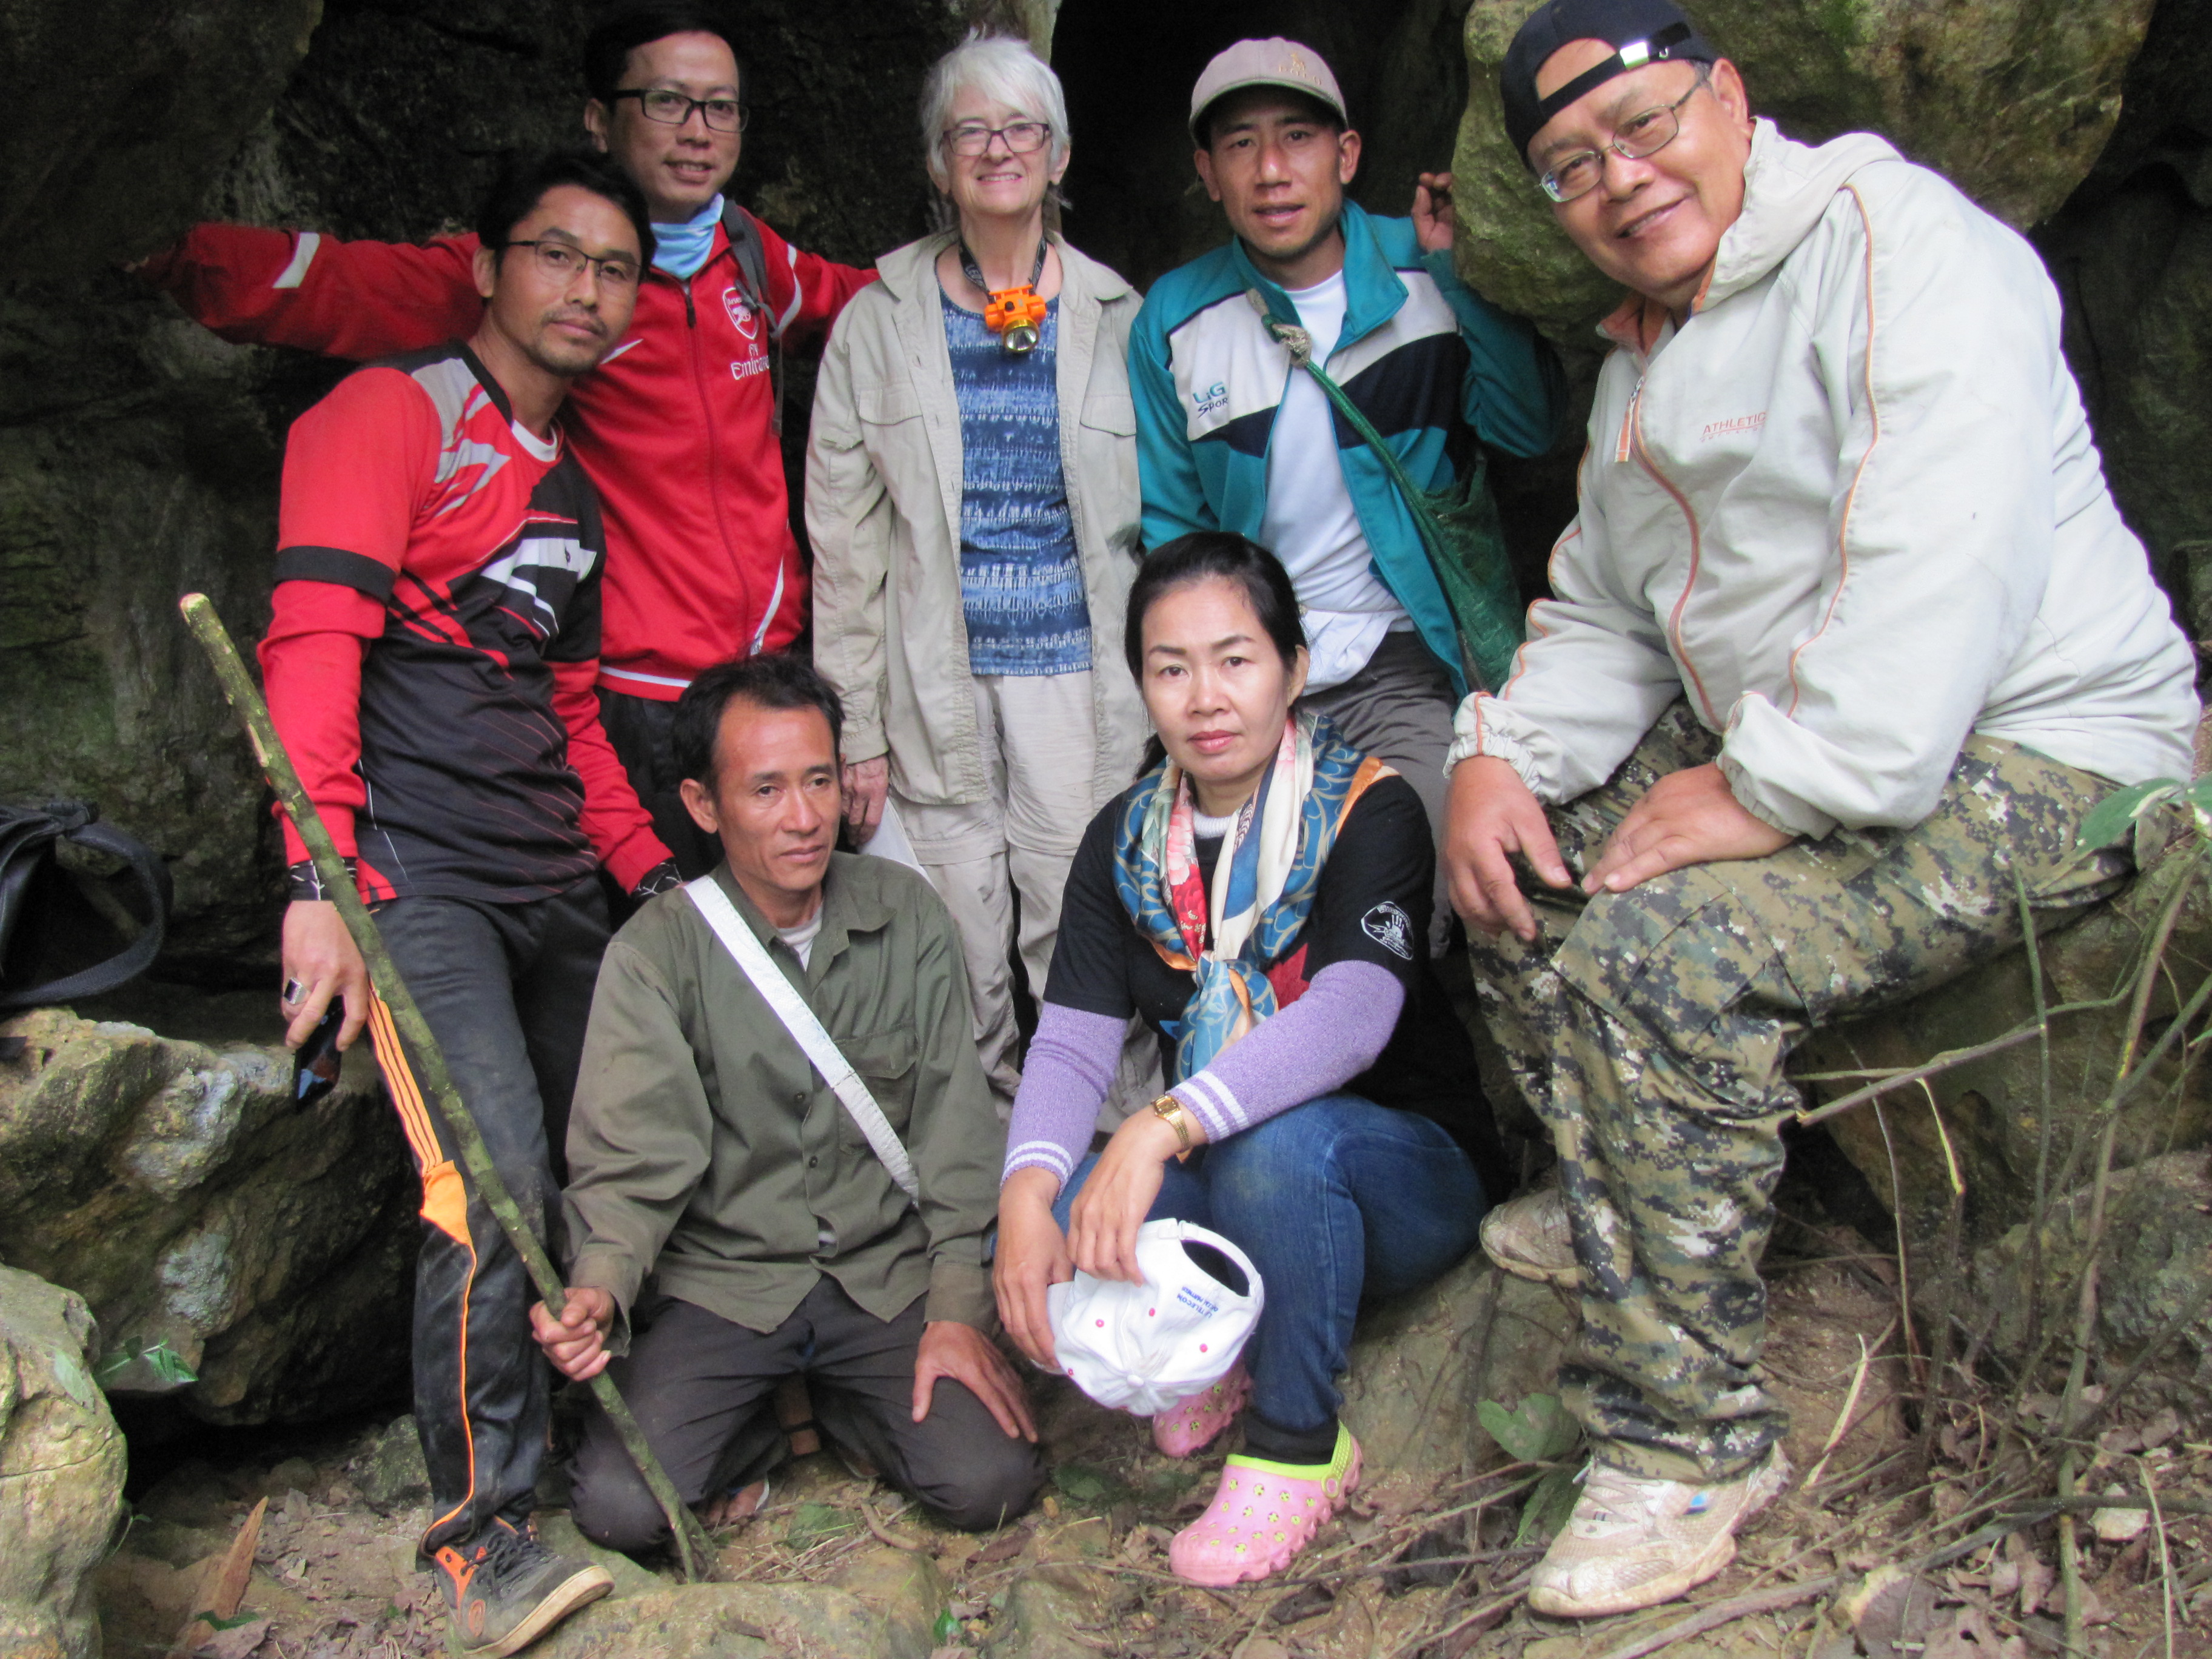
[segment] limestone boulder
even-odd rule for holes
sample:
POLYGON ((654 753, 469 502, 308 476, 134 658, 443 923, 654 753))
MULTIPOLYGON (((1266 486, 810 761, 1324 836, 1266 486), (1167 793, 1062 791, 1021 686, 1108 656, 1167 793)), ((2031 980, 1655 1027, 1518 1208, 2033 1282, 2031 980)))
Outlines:
POLYGON ((82 1298, 16 1268, 0 1267, 0 1650, 21 1659, 96 1659, 101 1646, 91 1579, 122 1515, 125 1445, 94 1376, 100 1346, 94 1322, 82 1298))
MULTIPOLYGON (((2126 1022, 2124 1005, 2053 1017, 2046 1077, 2042 1044, 2025 1042, 1831 1118, 1826 1127, 1913 1242, 1930 1245, 1944 1233, 1954 1198, 1953 1168, 1963 1188, 1961 1237, 1969 1248, 1992 1242, 2032 1214, 2040 1167, 2046 1191, 2072 1191, 2093 1170, 2100 1107, 2114 1084, 2126 1022)), ((2176 884, 2190 886, 2146 1018, 2147 1040, 2154 1041, 2212 968, 2212 909, 2194 844, 2179 842, 2114 902, 2038 944, 2050 1007, 2109 1000, 2127 981, 2176 884)), ((1797 1053, 1792 1069, 1813 1074, 1916 1066, 1943 1053, 1986 1043, 2035 1018, 2033 984, 2027 953, 2016 950, 1904 1006, 1816 1033, 1797 1053)), ((2114 1163, 2123 1169, 2172 1149, 2196 1146, 2212 1135, 2212 1080, 2170 1055, 2123 1105, 2114 1163)), ((1832 1100, 1857 1085, 1855 1077, 1808 1085, 1812 1098, 1832 1100)))
MULTIPOLYGON (((1998 217, 2022 229, 2051 216, 2091 170, 2119 113, 2123 81, 2151 17, 2153 0, 1994 0, 1973 6, 1926 6, 1910 0, 1695 0, 1686 8, 1705 36, 1742 69, 1757 112, 1774 117, 1790 137, 1816 142, 1851 129, 1879 131, 1911 158, 1939 169, 1998 217)), ((1534 0, 1474 0, 1465 21, 1469 92, 1454 163, 1461 268, 1473 285, 1506 308, 1576 336, 1613 302, 1618 292, 1571 247, 1504 132, 1496 76, 1516 29, 1534 8, 1534 0)))
MULTIPOLYGON (((2106 1226, 2099 1259, 2098 1339, 2108 1375, 2145 1357, 2145 1348, 2158 1345, 2130 1402, 2169 1404, 2187 1421, 2201 1421, 2212 1400, 2212 1152, 2199 1150, 2157 1157, 2114 1174, 2108 1194, 2106 1226)), ((2077 1286, 2086 1262, 2093 1194, 2086 1185, 2057 1203, 2036 1241, 2025 1222, 1975 1254, 1971 1275, 1974 1307, 1997 1313, 1989 1340, 1992 1352, 2016 1365, 2045 1340, 2063 1354, 2075 1326, 2077 1286)))
POLYGON ((1558 1362, 1579 1320, 1574 1301, 1544 1285, 1502 1274, 1477 1250, 1429 1286, 1370 1310, 1358 1328, 1344 1387, 1343 1419, 1359 1439, 1370 1473, 1424 1485, 1506 1460, 1477 1417, 1480 1402, 1489 1400, 1513 1411, 1531 1394, 1553 1392, 1558 1362))
POLYGON ((769 1659, 791 1654, 835 1654, 841 1659, 910 1659, 912 1647, 895 1641, 888 1626, 854 1594, 833 1586, 806 1583, 713 1583, 665 1587, 641 1593, 618 1593, 594 1603, 567 1620, 531 1650, 549 1659, 769 1659))
POLYGON ((337 1091, 302 1111, 291 1102, 291 1060, 280 1049, 169 1042, 137 1025, 86 1022, 63 1010, 41 1010, 0 1024, 0 1034, 21 1040, 21 1054, 0 1063, 0 1257, 82 1296, 100 1323, 100 1379, 111 1390, 176 1395, 195 1415, 228 1424, 308 1419, 366 1405, 404 1385, 414 1240, 412 1175, 395 1121, 364 1076, 365 1044, 337 1091))

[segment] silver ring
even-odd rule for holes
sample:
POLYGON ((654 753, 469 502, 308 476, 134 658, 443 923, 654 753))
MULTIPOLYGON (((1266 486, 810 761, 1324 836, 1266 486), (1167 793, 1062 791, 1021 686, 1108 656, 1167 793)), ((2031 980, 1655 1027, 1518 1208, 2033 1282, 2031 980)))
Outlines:
POLYGON ((306 987, 295 978, 289 978, 284 985, 282 994, 283 1001, 288 1005, 295 1004, 302 1000, 306 994, 306 987))

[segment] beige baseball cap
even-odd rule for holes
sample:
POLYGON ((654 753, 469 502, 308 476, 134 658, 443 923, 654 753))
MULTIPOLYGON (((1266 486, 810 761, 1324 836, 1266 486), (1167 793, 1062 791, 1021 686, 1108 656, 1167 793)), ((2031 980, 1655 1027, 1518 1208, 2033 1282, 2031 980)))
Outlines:
POLYGON ((1238 41, 1214 57, 1199 77, 1193 92, 1188 122, 1194 139, 1198 139, 1200 118, 1207 107, 1226 94, 1256 86, 1276 86, 1296 91, 1317 100, 1348 124, 1348 114, 1337 80, 1323 58, 1309 46, 1281 37, 1238 41))

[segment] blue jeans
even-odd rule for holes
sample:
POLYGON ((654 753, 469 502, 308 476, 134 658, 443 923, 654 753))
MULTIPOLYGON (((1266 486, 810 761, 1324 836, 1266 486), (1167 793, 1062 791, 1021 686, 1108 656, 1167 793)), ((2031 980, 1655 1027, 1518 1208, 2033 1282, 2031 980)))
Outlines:
MULTIPOLYGON (((1267 1425, 1291 1436, 1311 1437, 1333 1427, 1359 1303, 1418 1289, 1443 1273, 1472 1248, 1488 1200, 1466 1152, 1434 1121, 1354 1096, 1337 1093, 1316 1099, 1213 1146, 1187 1164, 1170 1161, 1148 1219, 1178 1218, 1211 1228, 1238 1244, 1258 1268, 1264 1290, 1264 1311, 1243 1355, 1253 1382, 1253 1409, 1267 1425)), ((1081 1162, 1054 1206, 1055 1218, 1065 1230, 1073 1202, 1096 1164, 1095 1154, 1081 1162)))

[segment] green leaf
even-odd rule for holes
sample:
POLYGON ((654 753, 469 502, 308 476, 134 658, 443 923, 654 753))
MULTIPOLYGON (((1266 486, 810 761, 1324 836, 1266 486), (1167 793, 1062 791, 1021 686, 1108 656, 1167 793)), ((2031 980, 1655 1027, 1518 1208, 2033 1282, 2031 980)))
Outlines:
POLYGON ((2171 778, 2154 780, 2124 788, 2103 799, 2084 820, 2078 836, 2078 846, 2086 850, 2094 850, 2112 845, 2123 839, 2142 814, 2182 793, 2183 785, 2171 778))
POLYGON ((1080 1463, 1071 1462, 1057 1466, 1053 1472, 1053 1481, 1064 1494, 1079 1503, 1095 1504, 1105 1499, 1116 1484, 1103 1473, 1080 1463))
POLYGON ((1547 1462, 1563 1456, 1573 1449, 1580 1435, 1579 1427, 1565 1409, 1558 1397, 1548 1394, 1530 1394, 1510 1411, 1498 1402, 1486 1400, 1478 1403, 1478 1419, 1484 1430, 1517 1462, 1547 1462))
POLYGON ((90 1409, 98 1397, 98 1390, 77 1358, 64 1350, 57 1349, 52 1352, 52 1368, 58 1381, 79 1406, 90 1409))
POLYGON ((243 1627, 264 1616, 252 1612, 243 1612, 227 1619, 217 1616, 210 1610, 201 1610, 193 1616, 217 1632, 243 1627))
POLYGON ((952 1643, 960 1632, 962 1625, 949 1607, 940 1613, 933 1626, 933 1639, 939 1647, 952 1643))
POLYGON ((1527 1543, 1547 1541, 1564 1528, 1579 1496, 1582 1473, 1573 1466, 1562 1465, 1546 1474, 1524 1504, 1514 1542, 1516 1548, 1527 1543))
POLYGON ((167 1338, 164 1338, 161 1342, 141 1355, 159 1380, 172 1385, 191 1384, 198 1381, 197 1374, 168 1345, 167 1338))

